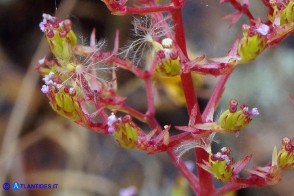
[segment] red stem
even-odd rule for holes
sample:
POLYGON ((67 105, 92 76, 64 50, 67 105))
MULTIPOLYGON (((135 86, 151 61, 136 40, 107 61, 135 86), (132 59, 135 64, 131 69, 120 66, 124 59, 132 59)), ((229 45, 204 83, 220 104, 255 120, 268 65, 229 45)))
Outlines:
POLYGON ((270 0, 262 0, 264 4, 268 9, 268 15, 272 15, 274 11, 274 10, 269 1, 270 0))
POLYGON ((134 74, 138 77, 143 79, 144 78, 146 77, 146 73, 147 72, 143 71, 136 66, 131 63, 130 61, 124 60, 118 57, 114 56, 109 56, 111 57, 106 57, 108 58, 107 62, 111 62, 114 63, 121 68, 124 69, 128 70, 134 74))
POLYGON ((187 168, 185 164, 182 160, 178 159, 173 150, 168 150, 167 152, 172 161, 174 162, 176 166, 181 172, 181 173, 187 180, 191 186, 191 187, 196 194, 200 194, 201 189, 200 188, 199 183, 199 179, 187 168))
MULTIPOLYGON (((196 107, 197 116, 196 118, 196 122, 201 122, 201 114, 200 110, 199 105, 196 99, 196 94, 191 76, 191 73, 182 73, 181 76, 182 85, 186 100, 187 104, 187 109, 190 116, 192 110, 195 105, 196 107)), ((172 12, 171 11, 175 27, 175 38, 178 45, 182 51, 184 55, 188 58, 186 47, 186 44, 184 30, 182 20, 182 16, 181 9, 178 9, 172 12)), ((173 2, 177 8, 181 4, 177 1, 179 0, 173 0, 173 2)))
POLYGON ((146 123, 147 122, 146 115, 135 109, 125 104, 121 105, 117 106, 119 107, 113 105, 108 107, 110 109, 111 109, 123 112, 129 114, 142 122, 146 123))
POLYGON ((246 188, 252 185, 241 184, 237 183, 231 183, 229 184, 228 184, 222 187, 214 192, 213 195, 217 196, 220 195, 224 195, 224 194, 239 190, 240 189, 246 188))
POLYGON ((224 193, 228 193, 241 189, 253 186, 264 186, 268 185, 265 180, 257 181, 254 176, 252 176, 250 177, 245 179, 241 178, 238 178, 234 179, 234 182, 229 183, 218 189, 214 191, 213 195, 217 195, 215 196, 226 194, 224 193))
POLYGON ((198 73, 203 74, 207 74, 215 76, 219 76, 224 74, 224 73, 228 72, 229 69, 232 69, 232 65, 228 63, 220 63, 202 64, 193 64, 189 63, 186 65, 190 66, 189 71, 198 73))
MULTIPOLYGON (((190 171, 182 160, 178 159, 172 147, 167 151, 167 153, 175 165, 181 173, 187 180, 190 183, 191 187, 195 193, 199 193, 200 192, 199 181, 197 177, 190 171)), ((146 115, 148 125, 152 128, 150 129, 155 129, 159 131, 161 130, 160 126, 155 118, 154 114, 154 103, 152 87, 152 81, 150 77, 149 77, 145 79, 146 92, 147 96, 147 103, 148 107, 146 115)))
POLYGON ((154 97, 152 89, 152 80, 149 78, 148 78, 144 80, 145 84, 146 91, 147 103, 147 116, 154 116, 155 112, 154 105, 154 97))
POLYGON ((186 100, 188 112, 190 116, 192 110, 194 106, 196 107, 196 111, 197 115, 196 118, 196 123, 201 123, 201 115, 200 108, 198 102, 196 98, 196 91, 195 93, 193 82, 191 77, 191 73, 183 73, 182 75, 181 73, 181 78, 182 86, 186 100))
MULTIPOLYGON (((210 195, 214 189, 212 182, 212 176, 205 170, 198 166, 198 163, 202 163, 202 159, 208 161, 209 155, 205 150, 201 149, 196 149, 195 151, 197 159, 196 163, 197 167, 198 174, 199 180, 200 191, 199 195, 210 195)), ((187 104, 188 111, 190 116, 193 107, 196 107, 196 113, 197 111, 196 119, 196 123, 202 123, 200 108, 198 102, 196 98, 196 94, 191 77, 191 73, 185 73, 181 75, 182 84, 187 104)), ((182 20, 182 14, 181 9, 177 9, 172 12, 171 11, 175 26, 175 38, 177 43, 186 57, 188 56, 187 54, 185 38, 183 25, 182 20)), ((176 7, 180 7, 182 3, 177 0, 172 0, 176 7)), ((193 187, 194 185, 190 185, 193 187)))
MULTIPOLYGON (((112 60, 119 64, 124 68, 130 70, 140 77, 144 79, 146 87, 147 103, 148 107, 147 112, 145 116, 147 118, 147 122, 151 128, 159 128, 158 122, 154 119, 154 103, 152 89, 152 82, 150 77, 144 77, 144 73, 138 70, 133 70, 131 66, 127 64, 122 60, 118 58, 113 57, 112 60)), ((183 87, 187 101, 187 105, 189 113, 190 114, 193 107, 196 105, 197 114, 196 121, 201 121, 201 115, 199 107, 198 102, 196 102, 196 97, 193 84, 190 73, 186 74, 181 75, 183 87)), ((182 160, 177 159, 177 157, 172 149, 167 152, 171 159, 182 174, 186 178, 190 184, 195 193, 197 193, 200 195, 201 190, 199 184, 199 179, 190 171, 188 169, 182 160)), ((179 9, 173 13, 172 11, 176 26, 176 38, 177 42, 181 48, 185 56, 187 56, 186 46, 185 41, 184 32, 182 23, 182 19, 181 10, 179 9)), ((131 111, 129 107, 125 106, 124 109, 128 110, 130 114, 135 114, 142 119, 142 115, 138 115, 137 111, 131 111)), ((198 153, 198 157, 206 157, 205 161, 208 160, 208 154, 204 151, 205 152, 198 153)), ((206 177, 207 180, 210 175, 204 170, 203 171, 207 174, 201 175, 206 177)), ((203 181, 202 186, 203 187, 208 184, 209 188, 209 183, 203 181)), ((202 173, 200 172, 198 167, 198 173, 202 173)), ((141 13, 142 15, 142 10, 140 9, 141 13)), ((212 182, 210 179, 210 185, 212 182)))
POLYGON ((161 128, 155 117, 155 111, 154 100, 154 96, 152 86, 152 78, 150 77, 148 77, 144 79, 146 91, 147 103, 147 111, 145 115, 147 120, 148 125, 153 129, 156 129, 158 132, 161 131, 161 128))

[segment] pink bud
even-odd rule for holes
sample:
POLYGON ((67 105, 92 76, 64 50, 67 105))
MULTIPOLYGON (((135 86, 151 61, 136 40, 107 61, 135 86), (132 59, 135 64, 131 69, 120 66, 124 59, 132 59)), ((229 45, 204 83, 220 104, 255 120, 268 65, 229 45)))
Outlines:
POLYGON ((285 146, 285 150, 290 151, 292 151, 292 147, 293 148, 291 144, 286 144, 285 146))
POLYGON ((235 113, 237 110, 238 103, 237 100, 233 99, 231 99, 229 105, 229 109, 231 113, 235 113))
POLYGON ((131 121, 131 117, 128 115, 127 115, 123 117, 122 120, 123 123, 126 123, 131 121))
POLYGON ((166 57, 164 51, 163 50, 159 50, 157 53, 157 55, 160 59, 164 59, 166 57))
POLYGON ((54 36, 54 32, 51 30, 50 29, 47 33, 47 35, 49 38, 53 38, 54 36))
POLYGON ((170 58, 174 60, 176 60, 178 57, 178 52, 177 51, 173 51, 170 55, 170 58))
POLYGON ((67 33, 67 31, 65 30, 63 30, 59 32, 59 36, 62 37, 66 37, 67 33))
POLYGON ((64 92, 67 93, 71 92, 70 91, 70 88, 67 86, 64 87, 64 92))
POLYGON ((52 23, 53 28, 59 28, 59 22, 55 21, 52 23))
POLYGON ((250 115, 253 116, 258 116, 259 114, 259 112, 257 108, 252 108, 250 112, 250 115))

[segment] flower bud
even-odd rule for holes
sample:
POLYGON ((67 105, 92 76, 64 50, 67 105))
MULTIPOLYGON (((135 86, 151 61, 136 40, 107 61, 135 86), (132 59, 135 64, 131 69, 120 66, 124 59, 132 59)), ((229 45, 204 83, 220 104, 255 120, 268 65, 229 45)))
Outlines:
POLYGON ((276 165, 270 165, 268 166, 261 167, 257 167, 254 169, 247 169, 245 170, 251 174, 252 175, 248 178, 253 181, 254 181, 255 185, 259 186, 270 185, 274 185, 281 181, 282 175, 282 170, 276 165))
POLYGON ((66 62, 71 58, 73 57, 73 48, 77 43, 77 39, 75 33, 72 31, 71 26, 71 22, 68 20, 62 20, 60 19, 47 14, 43 14, 43 20, 39 25, 42 32, 44 32, 52 52, 57 59, 60 59, 66 62))
POLYGON ((157 56, 159 57, 160 61, 160 62, 156 67, 156 72, 163 76, 170 77, 175 76, 180 74, 181 66, 180 60, 177 52, 176 49, 173 48, 173 43, 172 39, 168 38, 166 38, 162 40, 162 44, 160 45, 164 48, 162 49, 157 51, 157 56))
POLYGON ((243 37, 240 42, 238 48, 238 54, 241 59, 239 62, 241 64, 250 62, 256 58, 265 48, 266 46, 266 35, 268 32, 268 30, 266 30, 268 26, 264 24, 261 24, 257 27, 251 27, 247 25, 243 25, 243 37))
POLYGON ((285 137, 282 141, 283 145, 283 147, 278 153, 278 158, 277 162, 278 166, 282 168, 283 169, 294 168, 294 139, 290 139, 285 137))
POLYGON ((293 0, 280 2, 276 0, 272 0, 271 2, 271 6, 273 9, 273 10, 272 14, 268 16, 271 21, 277 25, 283 25, 288 22, 293 22, 294 20, 294 15, 293 11, 294 7, 294 2, 293 0))
POLYGON ((225 152, 222 151, 215 154, 210 154, 209 161, 210 162, 206 162, 204 161, 205 164, 199 164, 201 167, 213 175, 214 175, 215 178, 223 182, 229 181, 233 176, 234 174, 234 170, 233 161, 229 156, 229 151, 226 147, 225 152))
POLYGON ((289 1, 287 5, 287 3, 284 4, 286 4, 282 10, 281 12, 280 19, 280 24, 283 24, 287 22, 294 22, 294 12, 293 14, 294 6, 294 1, 292 0, 293 1, 289 1))
POLYGON ((219 121, 221 128, 226 130, 230 132, 236 132, 243 128, 245 128, 251 121, 253 117, 254 116, 259 115, 257 108, 253 108, 250 112, 248 108, 246 105, 242 104, 239 110, 237 110, 238 102, 235 100, 231 100, 229 105, 229 109, 223 112, 220 117, 219 120, 219 121))
POLYGON ((112 130, 113 131, 113 135, 116 140, 120 146, 128 149, 132 149, 136 148, 138 140, 138 129, 139 129, 135 123, 134 123, 129 115, 127 115, 122 118, 119 118, 115 121, 113 121, 113 118, 108 118, 110 119, 108 120, 113 122, 108 125, 110 125, 108 130, 112 130))
POLYGON ((227 154, 217 153, 210 156, 210 160, 209 160, 214 177, 223 182, 227 181, 231 178, 233 174, 232 161, 228 156, 227 154))
MULTIPOLYGON (((49 99, 49 102, 53 110, 62 116, 72 120, 77 121, 81 119, 83 115, 81 107, 78 100, 78 96, 76 96, 76 92, 74 88, 69 88, 62 85, 60 85, 55 82, 51 78, 45 77, 44 76, 45 85, 43 85, 41 91, 45 94, 46 94, 49 99)), ((46 76, 50 76, 50 73, 49 75, 46 76)), ((49 72, 52 73, 54 72, 49 72)))

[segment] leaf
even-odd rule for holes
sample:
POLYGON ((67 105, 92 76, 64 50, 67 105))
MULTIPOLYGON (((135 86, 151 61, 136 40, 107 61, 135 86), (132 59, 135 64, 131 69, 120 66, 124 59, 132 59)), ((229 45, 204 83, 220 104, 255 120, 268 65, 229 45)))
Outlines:
POLYGON ((236 175, 242 171, 245 166, 249 163, 253 155, 251 155, 253 154, 249 155, 240 160, 236 163, 235 163, 233 167, 234 167, 233 173, 236 175))
POLYGON ((176 129, 186 132, 194 133, 199 131, 199 130, 193 127, 185 126, 175 126, 176 129))
POLYGON ((231 14, 229 14, 224 16, 223 19, 227 20, 231 20, 231 22, 229 26, 230 29, 241 17, 243 13, 239 11, 236 12, 231 14))

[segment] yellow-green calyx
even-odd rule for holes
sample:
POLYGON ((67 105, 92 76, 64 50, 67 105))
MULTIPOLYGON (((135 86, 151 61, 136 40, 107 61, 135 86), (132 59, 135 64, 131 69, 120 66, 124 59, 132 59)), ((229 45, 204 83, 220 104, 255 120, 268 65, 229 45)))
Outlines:
POLYGON ((52 100, 49 102, 54 111, 55 111, 59 114, 67 118, 71 119, 75 121, 80 119, 81 117, 80 113, 81 109, 81 108, 78 102, 75 98, 74 94, 70 94, 69 92, 65 92, 64 88, 62 88, 56 93, 52 95, 52 97, 48 98, 52 100))
POLYGON ((40 24, 40 28, 45 34, 51 50, 55 57, 58 59, 66 62, 73 58, 73 48, 77 43, 77 38, 74 32, 72 31, 71 26, 71 22, 68 20, 62 20, 58 18, 51 16, 47 14, 43 14, 43 20, 40 24))
POLYGON ((294 7, 294 1, 292 0, 290 0, 287 4, 284 0, 284 2, 277 2, 276 0, 272 0, 271 3, 271 5, 273 9, 272 15, 270 15, 268 16, 271 22, 272 22, 278 25, 284 25, 285 23, 294 22, 294 15, 293 11, 294 7))
POLYGON ((199 165, 204 169, 206 170, 210 173, 213 174, 215 178, 223 182, 229 181, 232 178, 233 174, 233 161, 232 161, 229 156, 230 152, 229 148, 223 147, 220 152, 219 152, 215 154, 210 154, 209 158, 209 162, 205 162, 205 166, 204 164, 199 165))
POLYGON ((277 165, 283 169, 294 168, 294 139, 285 138, 284 137, 282 141, 283 143, 283 148, 278 152, 277 161, 277 165))
POLYGON ((230 166, 228 165, 226 160, 219 160, 213 161, 210 159, 211 168, 215 178, 223 182, 228 181, 232 176, 232 170, 230 166))
POLYGON ((265 49, 266 45, 266 39, 265 35, 267 34, 269 29, 267 25, 263 24, 260 24, 259 26, 253 29, 250 28, 253 28, 247 25, 243 25, 243 37, 240 42, 238 48, 238 54, 241 59, 239 62, 241 64, 250 62, 253 60, 265 49))
POLYGON ((125 116, 122 118, 116 118, 113 113, 108 119, 108 127, 109 125, 108 131, 109 133, 113 133, 113 135, 116 140, 120 146, 129 149, 135 149, 138 144, 138 128, 135 123, 133 123, 130 116, 129 115, 125 116))
POLYGON ((219 119, 219 121, 221 128, 226 130, 230 132, 234 132, 238 131, 243 128, 244 128, 249 124, 252 119, 252 117, 258 115, 259 113, 257 109, 258 108, 252 108, 250 112, 247 106, 243 104, 241 105, 239 110, 237 110, 238 103, 236 100, 232 99, 230 102, 230 106, 228 110, 224 111, 221 115, 219 119))
POLYGON ((294 22, 294 11, 293 13, 294 7, 294 1, 292 0, 286 5, 285 6, 281 13, 280 18, 280 23, 281 25, 287 22, 294 22))
POLYGON ((159 62, 156 67, 156 72, 160 74, 162 76, 170 77, 179 75, 180 74, 181 66, 180 59, 177 52, 173 47, 173 43, 172 39, 168 38, 166 38, 162 40, 162 49, 158 50, 157 53, 157 57, 159 58, 159 62))
POLYGON ((41 91, 45 94, 46 94, 49 99, 49 102, 54 111, 55 111, 59 114, 67 118, 71 119, 75 121, 79 120, 82 116, 81 114, 82 110, 78 100, 78 97, 75 89, 71 87, 71 88, 55 82, 56 78, 54 73, 52 72, 51 72, 43 78, 45 85, 43 85, 41 91))

